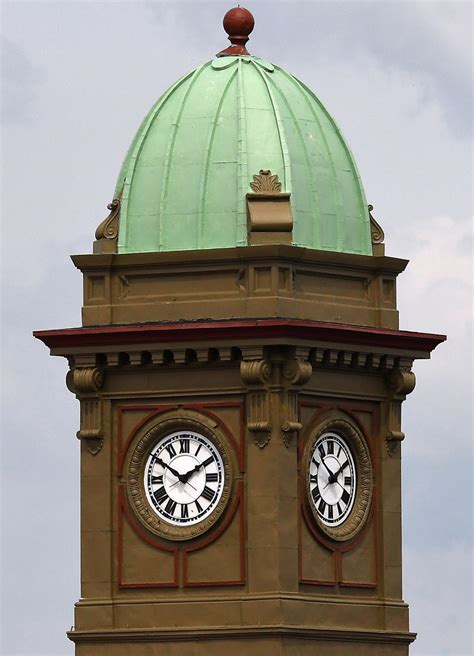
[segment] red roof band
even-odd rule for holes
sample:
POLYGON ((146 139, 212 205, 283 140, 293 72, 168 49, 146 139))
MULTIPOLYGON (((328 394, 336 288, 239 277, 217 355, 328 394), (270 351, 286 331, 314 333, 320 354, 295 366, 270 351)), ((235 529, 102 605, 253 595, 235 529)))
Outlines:
POLYGON ((182 341, 199 341, 210 339, 229 340, 259 338, 294 338, 335 343, 346 343, 430 352, 447 338, 443 335, 340 324, 286 319, 266 319, 262 320, 251 320, 199 322, 155 323, 132 325, 86 327, 38 331, 32 334, 50 348, 62 347, 109 346, 120 344, 179 342, 182 341))

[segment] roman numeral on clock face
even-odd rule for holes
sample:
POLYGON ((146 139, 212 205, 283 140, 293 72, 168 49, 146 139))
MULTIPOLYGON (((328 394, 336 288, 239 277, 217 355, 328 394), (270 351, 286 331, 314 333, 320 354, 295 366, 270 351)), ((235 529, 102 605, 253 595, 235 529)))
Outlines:
POLYGON ((181 504, 181 518, 184 519, 189 517, 188 505, 186 504, 181 504))
POLYGON ((318 444, 318 450, 322 459, 324 459, 326 455, 324 447, 324 444, 320 444, 319 446, 318 444))
POLYGON ((151 483, 154 484, 163 484, 163 475, 152 475, 151 478, 151 483))
POLYGON ((327 450, 328 454, 334 454, 334 442, 331 440, 327 442, 327 450))
POLYGON ((177 504, 177 502, 171 499, 169 499, 165 507, 165 512, 169 513, 170 515, 174 515, 174 512, 176 508, 177 504))
POLYGON ((317 486, 312 489, 311 494, 315 503, 317 503, 317 502, 320 497, 320 493, 318 488, 317 486))
POLYGON ((350 499, 350 494, 346 491, 348 490, 344 490, 342 493, 341 498, 344 504, 347 505, 350 499))
POLYGON ((206 473, 206 482, 218 482, 218 474, 216 473, 206 473))
POLYGON ((176 451, 173 444, 170 444, 166 446, 166 449, 171 459, 172 458, 176 456, 176 451))
POLYGON ((183 453, 190 453, 190 439, 188 438, 183 438, 179 440, 180 446, 180 454, 183 453))
POLYGON ((206 467, 210 464, 214 462, 214 459, 211 455, 210 457, 206 459, 206 460, 202 462, 202 466, 205 468, 206 467))
POLYGON ((161 488, 154 492, 154 497, 157 503, 160 504, 164 502, 164 500, 168 498, 168 495, 163 485, 161 488))
POLYGON ((205 486, 201 494, 206 500, 210 501, 214 498, 215 494, 215 493, 212 489, 207 486, 205 486))
POLYGON ((349 476, 345 476, 344 479, 344 485, 346 486, 350 486, 352 482, 352 478, 349 476))

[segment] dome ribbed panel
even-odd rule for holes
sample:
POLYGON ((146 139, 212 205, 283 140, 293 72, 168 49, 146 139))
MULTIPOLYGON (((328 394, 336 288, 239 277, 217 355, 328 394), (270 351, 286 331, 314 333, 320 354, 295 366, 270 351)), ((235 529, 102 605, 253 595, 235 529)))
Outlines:
POLYGON ((120 221, 119 252, 169 251, 227 247, 247 244, 246 192, 251 191, 250 182, 260 169, 268 169, 279 176, 283 191, 291 192, 291 204, 294 221, 293 238, 296 245, 320 249, 371 254, 369 220, 364 193, 353 158, 336 124, 312 92, 284 70, 257 59, 248 57, 229 57, 209 62, 176 83, 154 106, 144 121, 128 152, 117 183, 116 195, 123 189, 120 221))

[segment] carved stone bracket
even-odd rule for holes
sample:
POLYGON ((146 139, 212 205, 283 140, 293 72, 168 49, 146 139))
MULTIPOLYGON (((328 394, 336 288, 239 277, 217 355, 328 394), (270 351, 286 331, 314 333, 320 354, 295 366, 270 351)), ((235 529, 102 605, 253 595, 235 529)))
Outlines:
POLYGON ((102 408, 103 402, 98 393, 103 386, 105 377, 103 368, 93 367, 87 368, 76 368, 69 371, 66 379, 66 383, 69 389, 79 397, 81 406, 80 409, 80 429, 76 434, 78 439, 86 441, 88 451, 95 456, 101 449, 103 445, 104 437, 102 425, 102 408))
POLYGON ((271 363, 265 360, 255 360, 251 361, 242 361, 240 367, 241 376, 244 383, 252 385, 257 384, 263 384, 269 381, 271 373, 271 363))
POLYGON ((272 364, 266 360, 253 360, 251 361, 242 361, 240 367, 240 371, 243 382, 252 387, 248 395, 247 402, 247 429, 253 433, 255 443, 261 448, 265 447, 270 440, 272 427, 270 416, 270 405, 269 392, 266 386, 270 379, 272 371, 272 364))
POLYGON ((391 457, 397 452, 398 446, 405 438, 405 434, 400 430, 401 426, 401 400, 394 400, 389 402, 388 411, 388 433, 386 437, 386 446, 388 455, 391 457))
POLYGON ((299 418, 298 401, 299 387, 308 381, 312 373, 312 364, 306 360, 297 358, 289 359, 281 350, 275 349, 269 361, 265 359, 241 361, 241 376, 244 383, 250 387, 247 399, 247 429, 254 434, 254 441, 261 449, 270 441, 272 429, 279 425, 282 432, 282 439, 286 447, 290 446, 294 437, 302 428, 299 418), (279 410, 278 417, 271 417, 271 399, 278 395, 278 404, 279 410))
POLYGON ((285 361, 283 368, 283 374, 284 378, 294 385, 302 385, 310 379, 312 372, 312 366, 309 361, 295 360, 285 361))
POLYGON ((97 455, 103 446, 104 440, 104 436, 102 428, 102 401, 99 399, 81 399, 80 423, 81 427, 76 435, 79 440, 84 440, 87 446, 88 451, 93 455, 97 455))
POLYGON ((284 396, 282 404, 282 409, 281 426, 283 442, 287 448, 291 445, 294 437, 301 429, 303 425, 299 422, 298 401, 299 390, 298 387, 308 382, 312 374, 312 366, 310 362, 306 360, 296 359, 284 361, 282 368, 282 375, 285 383, 284 396))
POLYGON ((96 392, 98 390, 104 385, 104 373, 103 369, 95 367, 93 368, 77 368, 73 370, 72 385, 75 392, 80 393, 96 392))
POLYGON ((287 448, 291 445, 294 436, 302 429, 302 425, 299 421, 298 404, 298 391, 286 391, 285 400, 282 407, 283 413, 281 426, 283 442, 287 448))
POLYGON ((416 379, 415 375, 412 371, 398 368, 391 371, 386 378, 386 384, 390 391, 395 395, 402 395, 404 396, 409 394, 414 390, 416 383, 416 379))

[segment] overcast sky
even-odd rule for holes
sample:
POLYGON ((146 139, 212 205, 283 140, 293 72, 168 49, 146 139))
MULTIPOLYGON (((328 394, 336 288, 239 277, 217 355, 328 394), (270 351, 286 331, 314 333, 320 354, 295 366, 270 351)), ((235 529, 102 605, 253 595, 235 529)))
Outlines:
MULTIPOLYGON (((80 325, 81 277, 68 258, 69 254, 91 252, 94 230, 107 211, 121 162, 134 133, 150 106, 175 79, 208 59, 227 44, 221 18, 232 2, 48 2, 17 1, 2 4, 3 273, 2 554, 1 586, 3 594, 2 655, 70 656, 74 649, 64 634, 73 622, 73 605, 79 596, 79 484, 78 403, 65 387, 66 361, 49 357, 46 347, 31 338, 31 330, 80 325)), ((404 404, 403 484, 404 500, 404 596, 411 606, 411 628, 420 634, 411 651, 411 656, 469 656, 472 636, 472 379, 470 340, 472 262, 471 138, 471 3, 456 2, 253 2, 247 4, 257 20, 248 50, 288 69, 316 92, 342 128, 356 158, 369 202, 375 205, 374 215, 385 229, 387 254, 411 259, 408 270, 399 278, 398 295, 402 329, 447 333, 450 340, 435 351, 432 360, 415 364, 418 386, 404 404)))

